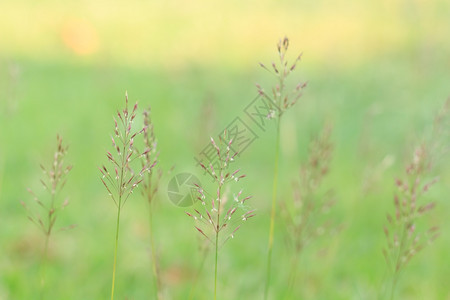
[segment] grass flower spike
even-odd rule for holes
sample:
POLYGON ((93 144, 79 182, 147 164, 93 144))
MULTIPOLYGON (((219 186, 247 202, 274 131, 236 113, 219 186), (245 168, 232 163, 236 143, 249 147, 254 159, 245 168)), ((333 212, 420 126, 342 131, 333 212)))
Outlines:
POLYGON ((32 196, 35 204, 37 204, 39 209, 36 213, 33 213, 32 209, 23 202, 21 203, 29 213, 28 218, 45 234, 45 241, 42 262, 41 287, 41 298, 44 298, 45 282, 45 272, 47 260, 47 256, 50 237, 54 229, 58 214, 62 210, 70 203, 67 198, 62 204, 59 198, 61 190, 62 190, 66 183, 66 177, 72 168, 72 166, 65 164, 64 159, 67 153, 68 147, 64 145, 61 137, 57 135, 57 148, 54 154, 52 165, 50 167, 40 166, 44 175, 44 176, 40 181, 44 189, 48 193, 48 197, 44 199, 41 198, 30 189, 27 190, 32 196))
POLYGON ((149 207, 149 220, 150 242, 150 247, 152 263, 152 268, 155 284, 155 291, 156 299, 162 299, 163 297, 161 281, 157 257, 154 240, 153 227, 153 212, 156 193, 158 192, 160 180, 162 176, 162 170, 160 169, 155 170, 154 167, 157 163, 159 154, 157 150, 157 143, 151 118, 151 110, 149 109, 145 110, 143 114, 144 120, 144 130, 143 134, 145 147, 151 151, 145 151, 145 154, 141 156, 141 163, 143 168, 149 167, 150 171, 145 174, 143 178, 141 191, 143 196, 147 202, 149 207))
POLYGON ((134 145, 136 137, 146 131, 145 127, 135 132, 133 124, 136 116, 137 102, 130 113, 128 109, 128 96, 126 93, 126 102, 125 109, 117 114, 118 119, 114 119, 114 137, 111 138, 113 148, 112 152, 108 151, 107 155, 109 166, 104 165, 99 169, 102 175, 101 180, 117 208, 116 234, 115 239, 114 259, 112 281, 111 299, 114 299, 115 280, 117 259, 117 251, 119 234, 120 216, 121 210, 135 189, 143 180, 145 173, 150 171, 151 167, 145 163, 137 173, 133 168, 134 163, 137 158, 144 156, 152 150, 146 149, 141 153, 137 152, 134 145))
POLYGON ((326 126, 318 136, 311 141, 308 160, 300 167, 300 176, 299 180, 295 182, 292 201, 285 201, 281 203, 282 213, 287 226, 290 241, 294 253, 290 271, 287 293, 295 286, 295 282, 298 262, 305 247, 316 239, 323 235, 332 231, 333 227, 333 223, 330 219, 329 212, 335 201, 333 193, 329 190, 324 190, 323 185, 323 181, 328 173, 333 151, 333 145, 330 140, 331 134, 331 127, 326 126))
POLYGON ((394 211, 387 214, 387 223, 384 227, 387 245, 383 250, 390 276, 389 285, 390 299, 394 299, 396 288, 401 274, 413 257, 438 237, 440 233, 438 226, 427 226, 420 219, 434 209, 437 203, 433 201, 427 202, 426 195, 439 178, 431 174, 437 162, 449 150, 448 141, 444 139, 449 136, 448 123, 449 125, 450 100, 447 100, 443 108, 436 117, 431 138, 427 143, 423 143, 414 150, 410 163, 405 167, 405 173, 402 177, 395 180, 396 191, 394 195, 394 211))
POLYGON ((260 62, 261 67, 271 73, 276 79, 276 84, 271 89, 271 93, 267 93, 259 84, 256 85, 259 95, 266 100, 271 108, 270 112, 267 117, 269 119, 276 118, 277 128, 275 148, 274 171, 270 220, 268 248, 266 279, 264 293, 264 299, 268 298, 269 289, 271 278, 271 264, 273 248, 277 197, 278 175, 280 144, 280 137, 281 117, 285 111, 292 107, 302 95, 302 91, 306 87, 307 83, 298 83, 293 88, 289 88, 287 82, 288 76, 296 69, 297 65, 300 61, 302 54, 298 55, 292 64, 288 63, 286 55, 289 45, 289 41, 287 37, 279 41, 277 48, 279 59, 278 63, 272 62, 270 68, 260 62))
POLYGON ((247 206, 247 202, 252 196, 243 196, 243 190, 236 191, 232 200, 225 196, 224 190, 227 185, 235 185, 242 179, 246 177, 238 168, 230 171, 230 163, 233 162, 237 152, 232 153, 231 147, 233 140, 227 138, 227 133, 225 132, 218 145, 212 137, 210 142, 216 151, 216 159, 214 165, 211 163, 207 166, 200 162, 201 167, 213 178, 216 189, 213 193, 209 193, 197 184, 198 197, 198 201, 202 206, 190 212, 186 212, 187 215, 195 220, 196 224, 195 228, 199 233, 215 247, 215 269, 214 292, 214 300, 217 296, 218 260, 218 252, 221 246, 225 244, 228 240, 233 239, 236 233, 247 220, 255 216, 255 210, 250 210, 247 206))

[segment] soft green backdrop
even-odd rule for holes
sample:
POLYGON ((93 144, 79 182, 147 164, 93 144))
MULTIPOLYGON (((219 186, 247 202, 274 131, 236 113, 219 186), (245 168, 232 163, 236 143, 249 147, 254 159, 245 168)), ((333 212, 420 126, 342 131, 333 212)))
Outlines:
MULTIPOLYGON (((76 229, 56 233, 51 239, 48 275, 48 299, 108 299, 110 291, 115 223, 115 207, 101 184, 97 167, 106 162, 105 151, 109 149, 115 111, 123 106, 125 92, 143 108, 151 105, 160 152, 160 165, 166 170, 175 165, 175 173, 186 171, 200 174, 193 159, 212 135, 216 134, 243 111, 256 94, 254 83, 270 84, 271 78, 257 63, 276 60, 276 42, 286 34, 290 39, 292 59, 301 51, 305 54, 296 73, 296 81, 310 81, 302 99, 283 119, 280 199, 291 198, 291 183, 306 155, 308 142, 327 119, 334 124, 333 140, 336 150, 327 184, 339 197, 331 216, 344 227, 337 236, 320 240, 305 252, 299 269, 300 279, 296 294, 306 299, 376 299, 386 269, 381 250, 385 242, 382 228, 387 210, 392 209, 394 178, 403 175, 403 167, 414 147, 429 132, 434 115, 450 93, 450 2, 442 0, 322 1, 174 1, 6 1, 0 1, 0 299, 37 299, 39 288, 39 264, 44 238, 27 218, 20 201, 30 201, 27 186, 39 191, 40 163, 50 164, 58 132, 71 147, 67 159, 74 165, 65 192, 72 203, 59 215, 58 227, 76 224, 76 229)), ((247 175, 245 191, 254 195, 251 203, 259 212, 220 253, 219 279, 219 299, 261 299, 263 290, 273 163, 274 125, 270 126, 242 156, 239 163, 247 175)), ((201 258, 198 252, 198 234, 183 209, 173 206, 166 196, 165 187, 171 176, 164 176, 155 215, 155 236, 168 299, 186 299, 201 258)), ((448 284, 450 273, 449 163, 447 158, 438 168, 442 178, 429 197, 439 205, 426 222, 442 227, 442 237, 416 257, 403 275, 398 291, 399 299, 450 299, 448 284)), ((137 194, 125 207, 121 229, 116 295, 121 299, 151 299, 152 289, 146 204, 137 194)), ((290 254, 285 245, 283 223, 278 221, 274 254, 274 280, 271 299, 277 299, 284 289, 290 254)), ((195 299, 212 299, 213 258, 209 255, 196 290, 195 299)))

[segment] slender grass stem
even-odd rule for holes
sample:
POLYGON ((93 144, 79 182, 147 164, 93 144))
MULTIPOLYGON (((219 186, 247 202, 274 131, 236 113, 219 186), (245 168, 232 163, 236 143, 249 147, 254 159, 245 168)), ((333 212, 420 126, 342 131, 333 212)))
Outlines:
POLYGON ((44 251, 42 256, 41 275, 41 283, 40 281, 41 287, 41 299, 45 299, 46 279, 46 271, 47 263, 48 251, 48 247, 50 235, 48 234, 46 234, 45 242, 44 247, 44 251))
POLYGON ((52 189, 52 194, 49 213, 48 214, 48 220, 49 224, 45 234, 45 239, 44 250, 42 260, 41 283, 41 299, 45 299, 46 281, 46 272, 48 256, 48 249, 49 241, 52 231, 55 220, 56 221, 54 213, 55 207, 54 209, 55 197, 55 186, 53 186, 52 189))
POLYGON ((116 271, 117 257, 118 243, 119 235, 120 215, 121 210, 119 204, 118 209, 117 219, 116 226, 116 235, 115 240, 114 259, 113 268, 112 281, 111 300, 115 299, 114 298, 115 278, 116 271))
POLYGON ((214 300, 216 300, 217 292, 217 278, 218 260, 218 239, 219 235, 217 231, 216 233, 215 248, 215 272, 214 289, 214 300))
MULTIPOLYGON (((214 290, 214 300, 218 299, 217 298, 217 284, 218 264, 218 253, 219 247, 218 249, 219 239, 220 219, 221 199, 221 186, 219 183, 218 198, 218 208, 217 219, 216 228, 215 247, 215 271, 214 290)), ((222 174, 222 169, 221 172, 222 174)))
POLYGON ((268 299, 268 293, 270 284, 271 274, 271 264, 273 248, 274 230, 275 225, 276 207, 277 192, 278 180, 279 156, 280 140, 280 116, 278 116, 277 121, 277 129, 276 138, 275 155, 274 170, 273 185, 272 202, 269 233, 268 249, 267 266, 266 281, 264 293, 264 299, 268 299))
POLYGON ((294 255, 294 257, 292 262, 291 269, 289 273, 289 277, 288 286, 286 290, 285 299, 288 299, 290 295, 295 284, 297 273, 297 267, 300 256, 299 252, 298 254, 294 255))
POLYGON ((395 276, 392 283, 391 287, 391 291, 389 299, 392 300, 394 299, 395 290, 397 282, 397 276, 395 276))
POLYGON ((395 267, 391 286, 391 290, 389 299, 393 300, 394 298, 395 291, 399 277, 399 275, 401 268, 399 265, 401 262, 402 253, 403 253, 405 247, 407 232, 408 225, 404 224, 403 226, 402 235, 400 242, 399 250, 398 251, 397 256, 394 267, 395 267))
POLYGON ((155 248, 154 244, 153 227, 153 217, 151 203, 149 203, 149 221, 150 241, 150 247, 152 262, 152 267, 154 275, 155 295, 158 300, 162 299, 161 294, 160 281, 158 269, 157 264, 155 248))
MULTIPOLYGON (((124 192, 124 185, 123 187, 125 172, 124 172, 126 165, 126 154, 125 156, 126 151, 129 141, 125 140, 123 144, 122 153, 122 158, 120 172, 120 176, 119 191, 117 207, 118 209, 116 225, 116 232, 115 241, 114 258, 112 279, 111 300, 114 300, 115 279, 117 259, 118 245, 119 234, 120 222, 120 216, 122 205, 122 196, 124 192)), ((127 134, 124 135, 127 136, 127 134)))

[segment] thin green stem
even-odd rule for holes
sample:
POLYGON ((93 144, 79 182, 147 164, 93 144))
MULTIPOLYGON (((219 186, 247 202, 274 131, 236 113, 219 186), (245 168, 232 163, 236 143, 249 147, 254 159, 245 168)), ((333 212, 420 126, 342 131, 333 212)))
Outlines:
POLYGON ((111 300, 115 299, 114 298, 115 278, 116 271, 117 257, 118 243, 119 233, 120 215, 121 209, 119 204, 118 209, 117 219, 116 226, 116 234, 115 241, 114 260, 113 268, 112 281, 111 300))
POLYGON ((391 291, 389 299, 393 300, 394 298, 394 294, 397 282, 397 276, 394 275, 393 281, 391 285, 391 291))
POLYGON ((394 267, 395 267, 392 280, 390 297, 389 299, 393 300, 397 283, 399 278, 399 274, 401 270, 401 267, 399 266, 401 258, 405 245, 405 241, 407 234, 407 229, 408 227, 405 223, 403 226, 402 237, 401 237, 399 249, 397 255, 397 259, 396 259, 394 267))
POLYGON ((300 256, 300 253, 296 253, 294 256, 294 257, 289 274, 288 286, 286 290, 285 299, 288 299, 292 290, 295 285, 295 283, 297 272, 297 267, 300 256))
POLYGON ((117 207, 118 209, 116 225, 116 231, 115 244, 114 257, 113 272, 112 277, 111 300, 114 299, 115 279, 117 259, 119 233, 120 221, 120 217, 121 209, 123 204, 122 202, 122 198, 125 189, 124 184, 125 170, 127 165, 126 156, 127 151, 126 150, 129 143, 128 137, 128 133, 129 132, 125 131, 125 136, 122 149, 122 159, 120 169, 120 175, 117 207))
POLYGON ((275 225, 276 205, 277 193, 278 177, 279 159, 280 137, 280 116, 278 116, 277 123, 276 143, 275 152, 274 174, 273 181, 272 205, 271 212, 269 235, 268 249, 267 266, 266 281, 264 293, 264 299, 268 299, 268 293, 270 284, 271 272, 271 262, 273 249, 274 229, 275 225))
POLYGON ((48 232, 46 235, 44 247, 44 251, 42 256, 41 275, 41 299, 45 299, 46 280, 47 255, 48 257, 48 247, 50 235, 48 232))
POLYGON ((217 232, 216 231, 215 249, 215 273, 214 290, 214 300, 216 300, 217 290, 217 278, 218 260, 218 241, 219 233, 217 232))
POLYGON ((54 186, 53 186, 51 194, 52 194, 50 208, 48 214, 48 227, 45 233, 45 239, 44 250, 42 259, 41 280, 41 299, 45 299, 46 279, 46 270, 47 266, 48 250, 49 241, 54 223, 56 221, 54 213, 55 213, 54 205, 55 199, 55 190, 54 186))
POLYGON ((155 290, 156 299, 160 300, 162 298, 160 294, 160 281, 158 269, 157 265, 155 248, 154 244, 153 229, 153 224, 152 226, 153 221, 153 217, 151 203, 150 201, 149 206, 149 221, 150 241, 151 252, 152 262, 152 267, 154 276, 154 280, 155 290))
MULTIPOLYGON (((215 270, 214 291, 214 300, 216 300, 217 292, 217 284, 218 264, 218 252, 219 248, 218 246, 219 242, 220 222, 221 199, 221 185, 219 182, 218 197, 218 207, 216 228, 215 233, 216 231, 215 246, 215 270)), ((220 173, 221 175, 222 173, 222 169, 220 173)))

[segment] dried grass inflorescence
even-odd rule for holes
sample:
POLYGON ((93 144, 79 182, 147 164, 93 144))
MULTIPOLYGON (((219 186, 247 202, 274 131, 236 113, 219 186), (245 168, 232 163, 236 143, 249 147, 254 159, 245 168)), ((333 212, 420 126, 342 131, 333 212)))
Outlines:
POLYGON ((278 42, 277 48, 279 59, 279 63, 272 62, 270 68, 260 62, 260 66, 266 70, 277 78, 277 82, 275 86, 271 88, 271 94, 267 93, 258 83, 256 85, 259 95, 263 97, 267 100, 271 110, 267 118, 281 117, 282 114, 296 103, 302 95, 302 92, 308 83, 304 82, 297 83, 293 88, 291 87, 291 91, 287 91, 288 87, 286 81, 289 76, 296 68, 301 59, 302 54, 298 55, 292 64, 289 64, 286 55, 289 45, 289 39, 286 37, 278 42))
POLYGON ((394 213, 387 213, 387 225, 384 226, 384 231, 388 245, 382 250, 389 270, 392 276, 392 294, 394 290, 400 273, 410 261, 411 259, 427 245, 436 239, 439 235, 438 227, 434 226, 424 230, 423 226, 419 226, 418 222, 421 217, 431 211, 435 206, 435 202, 430 202, 426 203, 424 197, 431 187, 437 182, 437 178, 427 179, 430 168, 430 158, 425 147, 421 146, 415 150, 412 161, 406 168, 404 178, 400 179, 396 179, 395 184, 397 188, 394 197, 394 213))
POLYGON ((322 184, 329 171, 329 166, 331 162, 333 150, 333 145, 331 141, 331 136, 332 128, 327 126, 310 142, 309 156, 307 161, 301 165, 299 180, 294 183, 292 201, 286 201, 282 203, 282 212, 288 229, 290 240, 293 244, 296 255, 300 254, 304 247, 316 238, 334 229, 333 223, 329 218, 328 214, 335 203, 335 199, 333 193, 329 190, 323 188, 322 184))
POLYGON ((288 274, 288 285, 285 293, 289 294, 294 286, 295 286, 299 260, 306 246, 322 236, 333 233, 337 228, 329 214, 331 209, 335 203, 334 195, 331 190, 324 188, 323 182, 328 173, 333 152, 333 145, 331 141, 331 134, 332 130, 331 126, 325 126, 321 132, 311 141, 308 158, 300 167, 300 175, 298 180, 294 182, 293 191, 293 196, 291 201, 283 201, 281 204, 281 212, 287 228, 287 242, 293 249, 291 268, 288 274))
POLYGON ((155 248, 153 228, 153 213, 155 198, 159 188, 160 180, 162 176, 162 172, 161 168, 154 169, 158 162, 159 153, 157 149, 157 141, 154 132, 154 127, 151 118, 151 109, 149 108, 143 112, 144 128, 143 136, 144 142, 144 147, 151 150, 149 151, 144 151, 144 153, 141 157, 141 165, 143 169, 149 166, 149 170, 143 178, 141 191, 142 195, 149 205, 149 220, 150 242, 150 247, 152 263, 152 268, 155 284, 155 293, 156 299, 163 299, 162 285, 157 254, 155 248))
POLYGON ((260 66, 276 77, 276 84, 271 89, 271 94, 266 92, 259 84, 256 84, 259 95, 263 99, 265 107, 268 107, 267 119, 271 119, 276 118, 276 134, 274 172, 273 186, 272 193, 272 201, 270 219, 268 246, 267 266, 266 281, 264 291, 264 299, 268 299, 269 292, 269 288, 271 281, 271 265, 274 239, 275 219, 277 205, 278 167, 279 163, 281 118, 284 112, 293 106, 302 95, 302 92, 308 83, 304 82, 297 83, 294 87, 289 87, 287 80, 289 76, 296 68, 301 59, 301 54, 297 56, 293 63, 289 65, 286 55, 289 45, 289 41, 287 37, 279 41, 277 48, 279 59, 278 63, 272 62, 271 69, 260 62, 260 66))
POLYGON ((118 119, 114 119, 114 137, 111 137, 113 149, 112 153, 107 151, 107 157, 110 164, 109 169, 104 165, 99 169, 102 175, 101 180, 117 208, 117 213, 116 230, 112 282, 111 299, 114 299, 115 281, 120 219, 121 210, 128 199, 133 192, 144 179, 144 175, 152 170, 154 165, 144 160, 141 161, 140 171, 136 173, 134 165, 138 163, 137 159, 144 157, 152 150, 148 147, 142 152, 138 151, 135 145, 135 139, 146 131, 147 127, 138 130, 134 130, 133 126, 138 106, 136 102, 131 112, 128 109, 128 96, 126 93, 125 98, 125 107, 122 112, 118 111, 117 114, 118 119))
POLYGON ((21 202, 29 214, 28 218, 41 229, 44 234, 48 237, 51 235, 53 229, 59 212, 65 208, 69 203, 68 198, 62 203, 60 203, 58 197, 66 182, 66 177, 72 168, 72 166, 65 164, 64 159, 67 153, 68 146, 63 145, 62 139, 58 134, 57 139, 57 148, 53 157, 53 163, 49 168, 41 164, 40 166, 44 175, 44 176, 40 181, 44 189, 48 192, 49 196, 47 200, 42 200, 30 189, 27 190, 32 196, 34 201, 45 213, 43 214, 39 211, 33 212, 23 201, 21 202))
POLYGON ((138 173, 133 169, 132 164, 137 158, 146 156, 152 149, 146 148, 142 153, 137 151, 135 145, 135 138, 147 130, 145 127, 137 131, 133 131, 133 126, 138 106, 136 102, 131 113, 128 109, 128 95, 126 95, 126 105, 122 112, 118 111, 117 114, 118 119, 114 119, 114 137, 111 137, 112 145, 114 149, 112 152, 108 151, 107 156, 110 166, 109 168, 104 165, 99 169, 102 175, 101 180, 116 205, 119 209, 123 207, 129 197, 137 186, 144 180, 143 177, 146 172, 150 172, 154 164, 144 163, 138 173))
POLYGON ((141 162, 142 168, 148 168, 149 171, 142 182, 142 195, 145 197, 149 204, 151 204, 157 192, 159 187, 159 183, 162 176, 162 171, 159 167, 155 173, 154 168, 158 162, 159 153, 157 149, 157 141, 154 132, 154 128, 153 124, 151 120, 151 109, 149 108, 143 112, 144 122, 144 130, 143 134, 144 142, 146 149, 141 157, 141 162))
POLYGON ((242 189, 233 195, 233 200, 229 201, 224 190, 225 186, 231 183, 235 183, 246 177, 246 175, 241 174, 239 168, 229 171, 230 165, 238 154, 238 152, 233 153, 232 148, 233 139, 228 137, 227 131, 224 131, 224 135, 220 136, 219 145, 211 137, 211 143, 216 152, 216 159, 214 165, 211 163, 207 166, 200 162, 201 167, 211 176, 216 187, 216 191, 211 194, 206 191, 200 185, 196 184, 198 195, 198 199, 203 208, 196 209, 192 212, 185 212, 188 216, 193 218, 197 222, 195 227, 200 234, 215 247, 215 269, 214 292, 214 299, 217 298, 218 257, 219 245, 222 246, 230 239, 232 239, 243 223, 255 216, 255 210, 248 209, 247 202, 252 196, 244 196, 242 189))
POLYGON ((201 203, 202 209, 195 209, 191 212, 186 212, 187 215, 193 218, 196 222, 196 227, 197 231, 215 246, 218 241, 219 232, 223 238, 221 245, 233 237, 236 232, 245 221, 255 216, 255 210, 248 209, 247 202, 253 196, 244 196, 242 189, 233 195, 233 199, 230 202, 224 191, 224 187, 229 184, 236 183, 247 176, 240 173, 240 168, 230 171, 230 163, 233 162, 238 153, 231 151, 232 139, 227 140, 227 134, 225 130, 223 137, 221 135, 219 146, 212 137, 211 142, 216 151, 217 163, 206 166, 202 163, 199 164, 213 179, 217 188, 215 192, 211 194, 205 191, 201 186, 197 185, 198 201, 201 203))
POLYGON ((401 272, 413 258, 425 247, 433 242, 440 234, 438 226, 431 226, 426 229, 420 219, 434 209, 436 205, 435 201, 426 202, 426 195, 432 186, 437 183, 439 178, 432 176, 432 171, 436 164, 438 158, 449 149, 448 145, 442 143, 442 136, 448 136, 448 125, 450 114, 450 100, 447 100, 443 108, 438 114, 435 119, 432 135, 430 140, 421 144, 413 153, 411 161, 407 164, 403 178, 399 178, 395 180, 395 185, 397 189, 394 195, 394 212, 387 214, 387 223, 384 227, 387 244, 383 250, 383 254, 392 277, 391 294, 391 298, 393 297, 395 288, 401 272))

